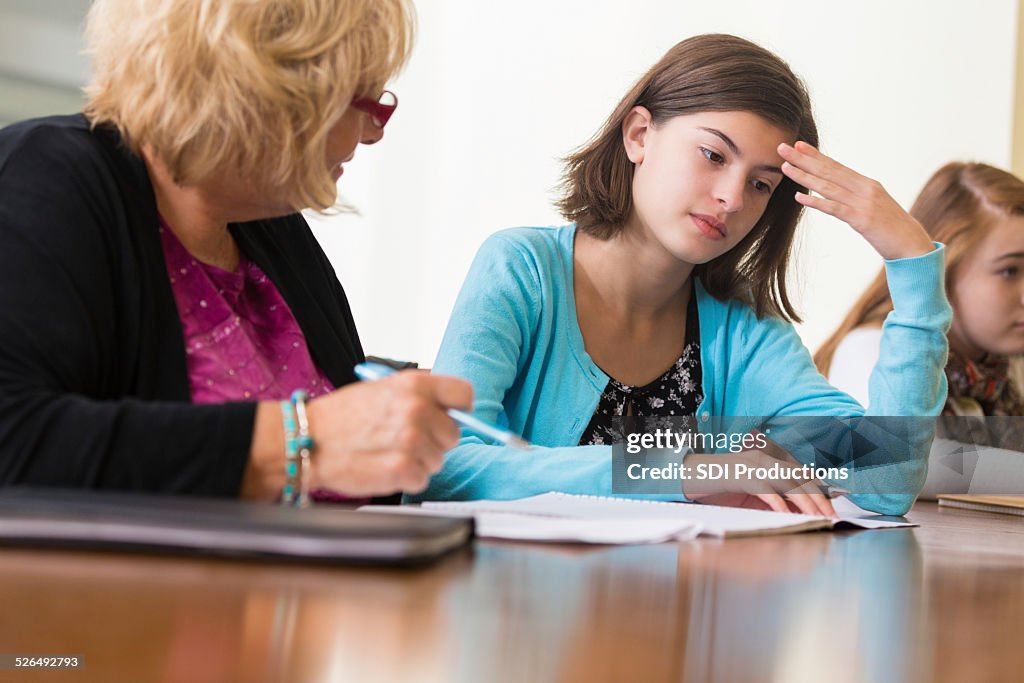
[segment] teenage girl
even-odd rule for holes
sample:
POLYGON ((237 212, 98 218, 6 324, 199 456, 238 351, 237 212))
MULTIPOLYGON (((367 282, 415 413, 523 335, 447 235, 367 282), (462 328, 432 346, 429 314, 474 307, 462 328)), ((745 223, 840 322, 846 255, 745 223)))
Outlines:
MULTIPOLYGON (((817 132, 805 86, 778 56, 742 38, 718 34, 693 37, 674 46, 625 96, 594 138, 568 158, 560 209, 573 224, 558 228, 524 228, 495 233, 480 249, 456 304, 434 369, 468 379, 475 386, 477 415, 506 424, 539 447, 527 452, 489 445, 474 436, 464 436, 422 498, 514 498, 552 490, 611 495, 610 416, 693 416, 705 429, 711 416, 857 416, 865 409, 823 379, 789 321, 798 320, 784 281, 796 225, 805 205, 838 218, 862 235, 885 258, 894 307, 883 327, 883 354, 874 371, 885 390, 872 398, 876 415, 937 415, 945 402, 946 329, 951 318, 943 287, 943 249, 876 183, 817 151, 817 132)), ((852 497, 859 505, 890 514, 905 512, 921 487, 931 428, 910 442, 910 461, 898 469, 898 482, 876 482, 852 497)), ((683 484, 683 498, 831 515, 832 504, 805 481, 798 491, 720 491, 683 484)), ((688 456, 687 460, 725 457, 764 464, 763 451, 688 456)))

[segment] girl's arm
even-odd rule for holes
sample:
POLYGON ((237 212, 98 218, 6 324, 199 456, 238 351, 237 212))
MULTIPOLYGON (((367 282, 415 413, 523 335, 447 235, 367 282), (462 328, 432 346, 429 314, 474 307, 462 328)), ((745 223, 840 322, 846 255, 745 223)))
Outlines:
MULTIPOLYGON (((930 450, 927 477, 920 495, 925 499, 934 499, 939 493, 1012 493, 1024 491, 1024 454, 1018 451, 936 437, 930 450)), ((857 395, 855 386, 851 389, 850 380, 856 385, 859 376, 868 377, 879 358, 881 329, 863 328, 851 332, 839 345, 833 358, 829 379, 836 387, 867 403, 867 385, 865 380, 863 400, 857 395)))
MULTIPOLYGON (((433 371, 467 379, 474 386, 474 412, 480 418, 502 426, 510 425, 506 404, 535 404, 536 397, 520 394, 523 376, 546 372, 543 367, 526 367, 526 361, 535 344, 548 342, 537 338, 542 310, 541 280, 535 255, 521 248, 513 239, 499 233, 488 238, 478 252, 456 302, 433 371)), ((611 447, 601 446, 552 448, 536 447, 528 451, 488 444, 476 436, 465 432, 458 446, 448 453, 442 471, 433 477, 427 490, 411 499, 510 499, 552 491, 611 495, 611 447)), ((547 387, 549 391, 572 392, 572 387, 547 387)))
MULTIPOLYGON (((869 381, 868 418, 856 424, 861 448, 846 448, 856 459, 855 492, 854 500, 860 505, 891 514, 906 512, 924 481, 929 447, 934 433, 934 418, 940 412, 946 396, 944 368, 948 346, 945 335, 952 315, 944 290, 943 254, 941 246, 932 243, 922 227, 894 201, 876 181, 863 177, 802 142, 792 147, 781 145, 779 151, 785 160, 782 171, 821 196, 797 193, 795 200, 847 222, 886 259, 886 272, 894 307, 883 324, 880 355, 869 381)), ((818 399, 801 400, 788 414, 838 414, 828 408, 828 389, 820 386, 818 399)), ((857 405, 844 413, 854 416, 865 412, 857 405)))

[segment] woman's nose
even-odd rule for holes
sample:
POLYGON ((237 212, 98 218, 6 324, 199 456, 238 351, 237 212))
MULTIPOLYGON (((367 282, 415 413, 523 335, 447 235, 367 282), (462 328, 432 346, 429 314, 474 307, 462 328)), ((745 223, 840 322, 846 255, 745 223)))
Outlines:
POLYGON ((383 136, 384 132, 383 128, 375 125, 369 114, 364 113, 362 117, 362 127, 360 139, 361 144, 371 145, 379 141, 383 136))

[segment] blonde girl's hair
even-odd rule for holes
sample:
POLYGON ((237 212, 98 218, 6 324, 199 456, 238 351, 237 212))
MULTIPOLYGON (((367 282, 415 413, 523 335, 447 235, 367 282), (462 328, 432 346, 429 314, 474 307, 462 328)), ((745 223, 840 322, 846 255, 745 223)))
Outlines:
MULTIPOLYGON (((926 183, 910 210, 910 214, 920 222, 933 240, 944 244, 946 265, 945 284, 948 291, 964 258, 986 233, 994 222, 1007 217, 1024 215, 1024 182, 1009 172, 981 163, 951 162, 938 170, 926 183)), ((827 376, 836 349, 845 336, 858 327, 881 324, 893 307, 883 268, 859 298, 839 326, 814 355, 814 360, 820 372, 827 376)))
MULTIPOLYGON (((774 53, 745 39, 725 34, 704 34, 676 43, 625 95, 592 140, 566 158, 558 208, 567 219, 576 222, 578 228, 600 239, 608 239, 622 231, 633 210, 632 195, 633 165, 624 152, 622 125, 633 106, 645 106, 657 126, 676 116, 712 111, 741 111, 756 114, 799 139, 818 146, 818 134, 806 88, 787 64, 774 53)), ((796 228, 803 207, 794 200, 794 192, 807 190, 785 176, 773 193, 763 214, 749 234, 727 253, 694 269, 707 291, 720 300, 736 298, 751 304, 759 318, 769 314, 795 321, 800 320, 787 294, 786 274, 796 228)))
POLYGON ((405 63, 412 45, 414 22, 410 0, 95 0, 85 21, 87 49, 92 59, 92 78, 86 89, 86 114, 93 126, 114 125, 134 154, 147 145, 168 168, 176 183, 195 184, 224 173, 252 181, 255 187, 282 190, 293 208, 327 209, 337 202, 336 186, 326 165, 325 149, 328 133, 345 111, 354 95, 375 97, 405 63))

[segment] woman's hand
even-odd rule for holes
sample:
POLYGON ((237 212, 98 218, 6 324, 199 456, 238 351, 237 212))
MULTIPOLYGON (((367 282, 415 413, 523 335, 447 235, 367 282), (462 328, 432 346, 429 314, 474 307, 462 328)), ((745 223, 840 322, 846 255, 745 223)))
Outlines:
POLYGON ((794 196, 797 202, 842 220, 863 236, 884 259, 895 259, 916 256, 931 252, 934 247, 931 239, 919 222, 909 215, 886 191, 880 183, 857 173, 832 159, 805 142, 796 142, 794 146, 782 144, 777 149, 784 160, 782 170, 785 175, 821 196, 799 192, 794 196))
MULTIPOLYGON (((723 506, 773 510, 777 512, 799 512, 807 515, 837 517, 829 498, 823 493, 820 480, 792 478, 768 479, 729 476, 721 479, 690 479, 685 482, 683 490, 688 499, 698 502, 723 506)), ((742 464, 754 470, 760 468, 771 469, 773 465, 781 464, 787 471, 791 468, 800 467, 800 463, 773 442, 769 441, 767 449, 724 454, 692 454, 685 457, 686 467, 694 468, 702 463, 726 465, 730 472, 736 472, 736 465, 742 464)))
MULTIPOLYGON (((311 488, 326 488, 351 496, 385 495, 400 491, 416 492, 425 488, 431 475, 441 468, 445 452, 455 446, 459 438, 459 428, 446 412, 447 408, 472 409, 472 387, 458 378, 433 375, 420 371, 406 371, 378 381, 354 383, 309 402, 306 409, 315 446, 312 456, 311 488)), ((272 401, 259 404, 250 460, 243 483, 242 496, 272 498, 278 495, 284 482, 284 452, 282 419, 278 405, 272 401)))

